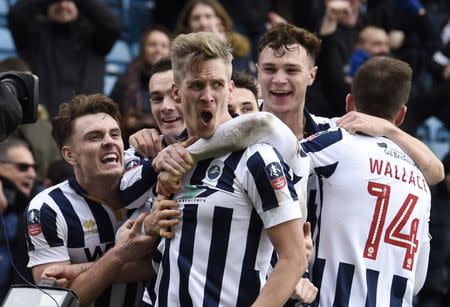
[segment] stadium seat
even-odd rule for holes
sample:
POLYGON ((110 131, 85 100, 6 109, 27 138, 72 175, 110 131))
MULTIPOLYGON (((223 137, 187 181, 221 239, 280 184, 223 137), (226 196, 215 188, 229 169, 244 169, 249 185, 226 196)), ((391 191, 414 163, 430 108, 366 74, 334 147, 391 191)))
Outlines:
POLYGON ((117 76, 111 75, 105 75, 104 80, 104 93, 105 95, 109 95, 111 92, 116 82, 117 78, 117 76))
POLYGON ((131 54, 128 46, 126 42, 122 41, 117 41, 113 47, 113 48, 106 58, 106 72, 109 74, 119 75, 124 73, 127 65, 131 60, 131 54))
POLYGON ((2 60, 8 57, 14 56, 16 55, 14 42, 11 35, 10 30, 4 27, 0 27, 0 60, 2 60))

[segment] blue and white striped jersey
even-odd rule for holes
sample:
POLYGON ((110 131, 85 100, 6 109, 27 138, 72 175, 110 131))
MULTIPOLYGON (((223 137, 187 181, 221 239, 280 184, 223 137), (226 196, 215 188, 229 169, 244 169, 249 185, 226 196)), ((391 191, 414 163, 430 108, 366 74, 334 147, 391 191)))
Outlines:
MULTIPOLYGON (((29 261, 28 267, 33 267, 39 265, 56 262, 69 261, 74 264, 96 261, 109 249, 114 246, 116 231, 127 218, 123 212, 114 212, 108 207, 101 204, 89 197, 85 191, 76 181, 74 176, 67 181, 47 189, 35 196, 29 206, 26 218, 29 261)), ((131 283, 127 284, 114 284, 105 290, 91 306, 139 306, 142 297, 143 289, 142 283, 131 283)))
POLYGON ((314 262, 311 270, 313 282, 320 289, 317 306, 412 306, 413 287, 416 268, 415 264, 423 243, 429 240, 428 227, 430 204, 430 192, 423 176, 411 160, 398 146, 387 138, 362 135, 351 135, 338 127, 311 137, 300 144, 311 160, 312 167, 317 175, 318 197, 318 205, 315 211, 310 211, 309 215, 314 215, 316 223, 313 236, 315 247, 314 262))
MULTIPOLYGON (((172 229, 176 232, 174 238, 161 241, 156 254, 160 258, 155 261, 160 263, 156 284, 156 306, 237 306, 249 306, 256 298, 265 282, 273 249, 265 229, 293 219, 302 218, 292 179, 292 172, 275 149, 265 144, 255 144, 244 150, 234 152, 223 156, 201 161, 183 177, 183 189, 174 196, 182 213, 182 218, 179 224, 172 229)), ((132 181, 126 181, 130 184, 137 184, 132 181)))

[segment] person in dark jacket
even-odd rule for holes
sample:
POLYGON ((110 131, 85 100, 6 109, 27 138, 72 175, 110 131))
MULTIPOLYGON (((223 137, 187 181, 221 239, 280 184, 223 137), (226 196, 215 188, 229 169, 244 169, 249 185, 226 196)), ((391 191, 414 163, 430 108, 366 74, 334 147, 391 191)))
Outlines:
POLYGON ((80 93, 86 94, 102 92, 105 61, 105 57, 109 52, 120 34, 121 30, 120 20, 101 0, 23 0, 17 2, 10 10, 8 17, 8 23, 19 55, 30 65, 31 69, 40 79, 40 98, 52 117, 57 112, 59 104, 80 93))
POLYGON ((450 221, 448 218, 448 209, 450 205, 450 154, 449 152, 443 160, 445 171, 445 179, 437 187, 433 195, 430 222, 430 232, 432 237, 430 255, 430 259, 427 277, 424 287, 420 294, 419 306, 426 307, 434 307, 449 306, 450 302, 450 221))

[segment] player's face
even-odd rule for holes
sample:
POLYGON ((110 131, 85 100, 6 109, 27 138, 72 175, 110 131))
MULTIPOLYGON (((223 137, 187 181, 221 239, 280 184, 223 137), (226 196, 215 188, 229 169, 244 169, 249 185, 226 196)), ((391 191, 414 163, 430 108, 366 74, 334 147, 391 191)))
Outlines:
POLYGON ((6 159, 0 163, 0 174, 11 181, 16 187, 20 192, 27 196, 30 196, 34 183, 36 176, 35 167, 34 169, 35 161, 32 154, 29 149, 23 146, 15 146, 10 148, 9 148, 6 154, 6 159))
POLYGON ((168 36, 164 33, 156 30, 149 33, 146 38, 143 46, 145 62, 151 65, 155 64, 157 62, 163 58, 169 56, 170 46, 170 40, 168 36))
POLYGON ((232 93, 234 88, 233 83, 230 81, 226 66, 222 59, 211 59, 201 63, 193 65, 191 70, 186 73, 179 87, 174 86, 174 94, 177 100, 181 102, 184 116, 189 135, 204 138, 208 138, 212 136, 217 126, 224 122, 230 118, 227 108, 228 103, 232 97, 232 93))
POLYGON ((264 101, 264 110, 271 112, 277 115, 289 114, 290 113, 295 114, 303 111, 305 95, 307 87, 313 83, 317 69, 303 47, 298 44, 288 45, 289 51, 282 47, 284 50, 275 51, 268 47, 264 48, 259 56, 258 67, 258 78, 261 90, 261 94, 264 101))
POLYGON ((74 132, 68 145, 63 147, 63 153, 67 150, 71 151, 64 155, 75 168, 79 170, 79 174, 87 180, 95 178, 108 177, 115 177, 120 178, 123 172, 123 143, 120 129, 116 120, 110 116, 104 113, 98 113, 96 114, 90 114, 77 118, 74 123, 74 132))
POLYGON ((236 87, 233 93, 233 97, 228 105, 228 110, 230 114, 239 114, 239 115, 256 112, 258 111, 257 101, 255 95, 249 90, 245 88, 240 88, 236 87))
POLYGON ((176 135, 180 134, 185 127, 183 115, 181 108, 181 104, 174 100, 171 89, 174 82, 173 72, 170 69, 169 71, 153 74, 149 82, 150 100, 150 104, 152 113, 164 138, 171 143, 176 135))

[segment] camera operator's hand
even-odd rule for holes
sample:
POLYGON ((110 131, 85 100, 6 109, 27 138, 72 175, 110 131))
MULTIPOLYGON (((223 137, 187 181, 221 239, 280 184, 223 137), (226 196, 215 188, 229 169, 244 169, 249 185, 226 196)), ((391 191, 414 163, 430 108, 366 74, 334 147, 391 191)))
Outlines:
POLYGON ((5 194, 4 196, 2 181, 0 181, 0 213, 6 210, 8 203, 7 205, 7 200, 5 194))

